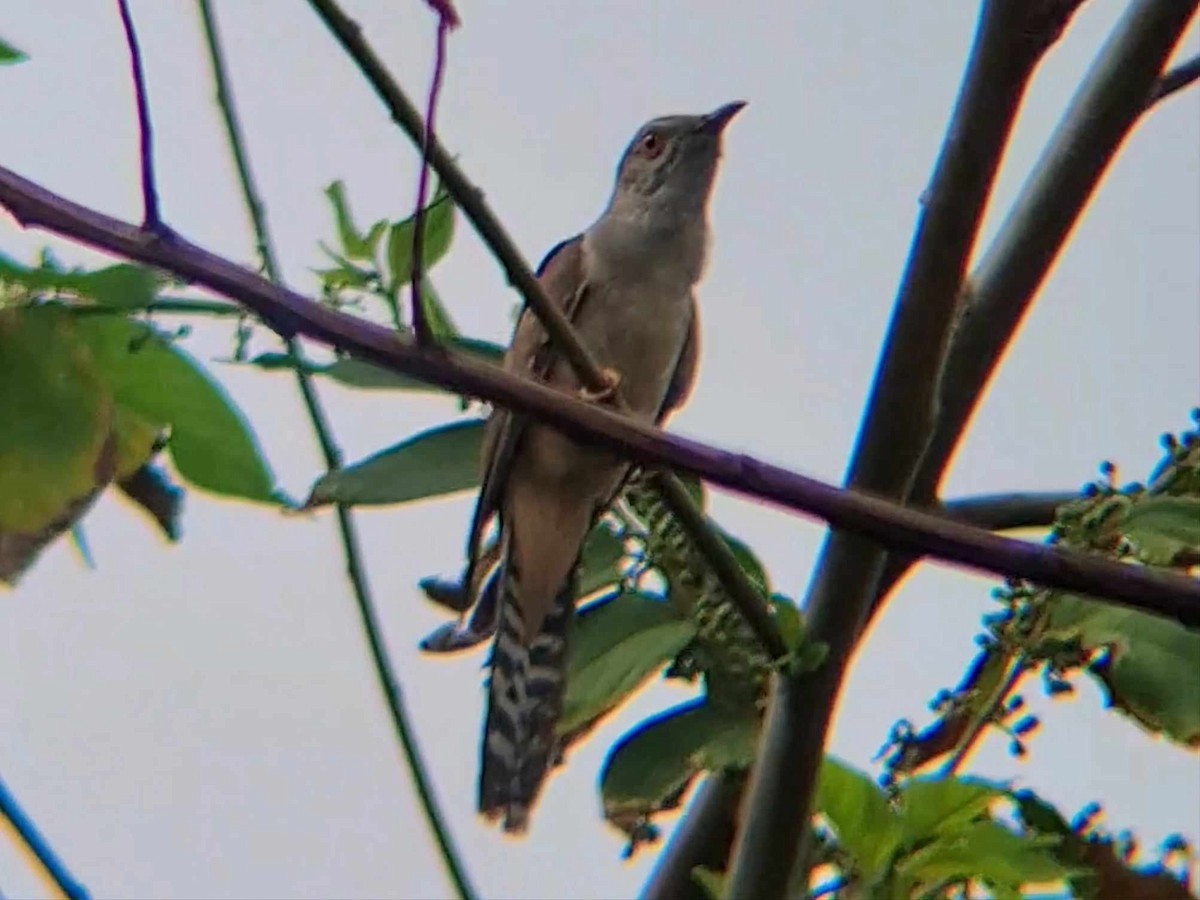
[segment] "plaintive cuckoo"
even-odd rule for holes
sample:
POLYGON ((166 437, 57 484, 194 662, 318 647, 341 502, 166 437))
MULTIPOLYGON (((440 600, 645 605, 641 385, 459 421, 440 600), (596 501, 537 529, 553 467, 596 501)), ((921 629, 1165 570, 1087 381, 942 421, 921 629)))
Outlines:
MULTIPOLYGON (((696 371, 699 327, 693 290, 703 271, 709 239, 707 208, 721 151, 722 130, 745 104, 733 101, 706 115, 657 117, 639 129, 620 160, 611 199, 599 219, 582 233, 555 246, 538 270, 539 281, 552 302, 559 303, 587 348, 604 368, 611 388, 599 395, 586 391, 531 309, 523 309, 504 362, 506 369, 597 401, 619 393, 633 419, 658 424, 688 397, 696 371)), ((496 407, 487 422, 482 455, 483 478, 468 546, 469 570, 480 564, 482 533, 494 515, 500 516, 499 563, 485 594, 495 590, 500 606, 493 651, 478 793, 478 809, 491 820, 501 818, 505 832, 523 832, 550 768, 559 761, 557 726, 565 692, 568 633, 574 611, 574 575, 586 535, 623 486, 632 466, 609 452, 586 446, 520 415, 496 407)))

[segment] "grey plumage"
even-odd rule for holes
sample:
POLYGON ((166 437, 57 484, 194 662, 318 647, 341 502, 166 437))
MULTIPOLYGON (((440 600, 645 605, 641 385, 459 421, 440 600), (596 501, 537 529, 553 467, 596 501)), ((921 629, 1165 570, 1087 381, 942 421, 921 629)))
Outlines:
MULTIPOLYGON (((574 575, 583 541, 596 519, 613 500, 631 467, 610 453, 575 442, 556 431, 499 408, 490 417, 483 447, 483 481, 469 539, 468 560, 477 559, 485 526, 498 513, 501 530, 500 563, 492 585, 500 604, 481 757, 479 810, 490 818, 502 818, 505 831, 522 832, 558 750, 556 729, 564 694, 570 626, 574 611, 574 575)), ((653 120, 637 132, 620 161, 613 193, 603 214, 586 232, 555 247, 538 272, 547 296, 560 305, 600 364, 618 376, 617 391, 633 418, 656 423, 685 400, 695 375, 699 325, 692 291, 703 270, 708 242, 707 206, 719 157, 722 129, 743 105, 735 102, 704 116, 671 116, 653 120)), ((567 361, 554 350, 536 316, 528 308, 521 314, 504 366, 570 393, 582 387, 567 361)))

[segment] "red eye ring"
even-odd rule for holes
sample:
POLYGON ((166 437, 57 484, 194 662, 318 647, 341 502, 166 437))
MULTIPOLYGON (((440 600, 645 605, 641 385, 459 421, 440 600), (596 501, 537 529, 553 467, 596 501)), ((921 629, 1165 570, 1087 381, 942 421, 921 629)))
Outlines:
POLYGON ((665 146, 665 142, 659 134, 653 130, 643 135, 639 142, 639 150, 642 155, 649 159, 653 159, 659 156, 662 152, 665 146))

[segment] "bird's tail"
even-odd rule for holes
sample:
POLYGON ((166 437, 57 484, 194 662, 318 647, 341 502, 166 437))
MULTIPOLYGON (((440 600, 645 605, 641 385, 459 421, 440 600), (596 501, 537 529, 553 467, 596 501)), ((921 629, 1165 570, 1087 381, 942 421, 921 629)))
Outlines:
POLYGON ((514 593, 518 588, 507 564, 496 573, 502 591, 499 620, 491 660, 488 704, 481 750, 481 768, 478 793, 478 810, 490 820, 501 818, 504 832, 523 833, 528 825, 529 816, 549 772, 558 761, 559 751, 556 729, 565 697, 568 636, 573 610, 572 578, 560 591, 553 610, 544 619, 537 634, 526 641, 524 621, 514 593))

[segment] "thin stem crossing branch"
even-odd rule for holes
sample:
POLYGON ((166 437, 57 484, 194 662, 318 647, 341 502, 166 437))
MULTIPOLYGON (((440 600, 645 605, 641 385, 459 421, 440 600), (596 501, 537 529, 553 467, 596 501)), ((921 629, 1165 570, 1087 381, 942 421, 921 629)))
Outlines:
POLYGON ((85 887, 74 878, 1 779, 0 780, 0 818, 8 824, 44 872, 46 877, 56 890, 69 900, 87 900, 89 895, 85 887))
MULTIPOLYGON (((377 678, 424 813, 448 874, 460 899, 475 896, 465 869, 440 809, 404 702, 398 677, 389 656, 367 580, 352 514, 346 506, 337 505, 336 515, 348 575, 377 678)), ((252 175, 226 72, 222 48, 209 0, 198 0, 199 7, 227 138, 236 163, 245 204, 250 215, 263 267, 273 283, 281 283, 279 268, 273 252, 264 212, 252 175)), ((293 336, 286 337, 287 350, 315 434, 322 449, 327 470, 333 471, 341 466, 341 457, 316 392, 305 370, 301 346, 293 336)))

